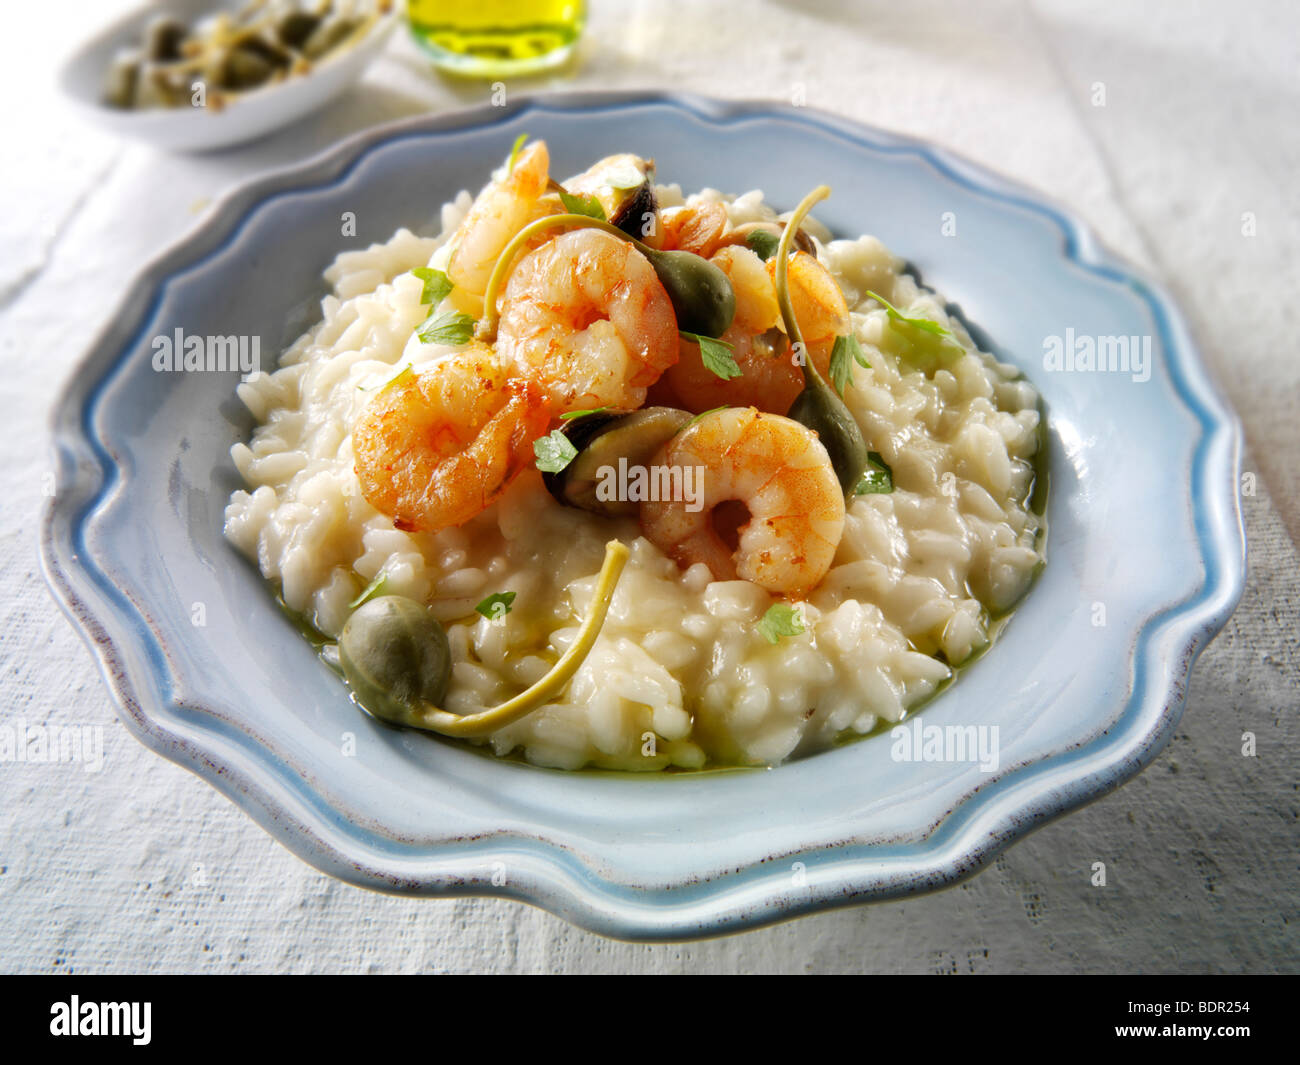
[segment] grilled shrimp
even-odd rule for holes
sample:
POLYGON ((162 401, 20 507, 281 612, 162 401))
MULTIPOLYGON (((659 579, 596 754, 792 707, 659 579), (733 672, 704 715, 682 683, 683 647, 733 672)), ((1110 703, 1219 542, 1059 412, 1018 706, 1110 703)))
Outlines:
MULTIPOLYGON (((826 375, 835 338, 849 331, 849 312, 843 294, 831 273, 817 258, 803 251, 797 251, 788 259, 787 280, 791 303, 814 364, 826 375)), ((774 286, 777 262, 775 256, 767 261, 767 270, 774 286)))
POLYGON ((548 211, 539 201, 548 189, 549 156, 545 142, 536 140, 520 150, 509 173, 480 192, 453 236, 454 248, 447 266, 447 275, 460 292, 482 298, 495 263, 508 242, 527 224, 548 211))
POLYGON ((661 212, 659 232, 651 245, 666 250, 680 250, 689 251, 708 258, 720 247, 728 222, 728 218, 725 207, 719 202, 704 202, 691 206, 672 207, 661 212))
POLYGON ((744 578, 774 593, 797 597, 813 589, 828 572, 843 531, 845 515, 844 496, 828 455, 814 432, 786 417, 750 408, 733 408, 707 414, 670 439, 653 458, 653 467, 702 468, 702 507, 693 512, 685 501, 642 502, 639 519, 644 535, 684 567, 703 562, 718 580, 744 578))
POLYGON ((556 413, 601 406, 635 409, 643 404, 647 390, 678 357, 677 321, 669 297, 649 261, 628 242, 595 229, 581 229, 560 235, 524 257, 513 270, 502 300, 496 347, 499 356, 515 375, 535 382, 544 390, 556 413))
POLYGON ((776 331, 755 335, 733 324, 719 339, 728 345, 741 372, 740 376, 727 379, 718 376, 703 364, 698 343, 681 338, 679 361, 666 372, 660 383, 652 392, 655 402, 699 413, 725 406, 752 406, 764 411, 783 414, 788 411, 803 388, 802 372, 790 357, 784 335, 776 331))
POLYGON ((356 470, 365 498, 404 531, 432 532, 464 523, 486 508, 533 458, 531 443, 546 432, 551 415, 541 391, 527 381, 509 380, 486 345, 476 343, 437 362, 423 372, 403 371, 379 392, 365 409, 352 431, 356 470))
MULTIPOLYGON (((698 345, 683 339, 679 362, 665 374, 661 399, 697 413, 725 405, 750 406, 773 413, 786 413, 804 387, 802 372, 794 360, 781 321, 774 282, 775 260, 765 263, 746 246, 726 245, 710 259, 729 277, 736 297, 736 314, 732 325, 720 339, 729 344, 742 375, 729 379, 720 378, 703 365, 698 345)), ((788 274, 791 302, 814 363, 826 378, 835 337, 848 329, 848 310, 838 284, 815 257, 800 251, 791 257, 788 274)))
POLYGON ((760 334, 777 325, 781 317, 774 284, 762 260, 750 248, 731 245, 719 249, 709 260, 726 274, 736 295, 736 310, 732 325, 752 335, 760 334))

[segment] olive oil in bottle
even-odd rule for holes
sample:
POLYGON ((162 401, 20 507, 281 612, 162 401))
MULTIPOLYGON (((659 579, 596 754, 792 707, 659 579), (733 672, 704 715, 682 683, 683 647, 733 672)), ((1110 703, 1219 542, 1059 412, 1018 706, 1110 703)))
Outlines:
POLYGON ((450 72, 473 76, 507 76, 534 73, 562 65, 573 53, 585 22, 585 0, 408 0, 408 16, 412 35, 440 67, 450 72))

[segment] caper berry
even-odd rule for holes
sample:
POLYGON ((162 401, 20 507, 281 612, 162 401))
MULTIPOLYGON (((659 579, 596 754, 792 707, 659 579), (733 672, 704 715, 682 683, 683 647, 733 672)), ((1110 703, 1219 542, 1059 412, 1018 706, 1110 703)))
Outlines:
POLYGON ((426 606, 409 598, 398 596, 384 596, 367 601, 351 615, 344 627, 338 643, 340 663, 357 703, 374 716, 395 724, 416 725, 421 709, 442 706, 450 683, 451 663, 450 647, 444 630, 426 606))
POLYGON ((683 251, 659 251, 640 246, 656 272, 674 308, 679 330, 711 338, 720 337, 731 324, 735 313, 735 295, 729 279, 720 268, 694 253, 683 251))
POLYGON ((868 448, 858 424, 843 401, 814 372, 790 409, 787 416, 816 432, 829 457, 836 476, 846 496, 853 490, 868 464, 868 448))

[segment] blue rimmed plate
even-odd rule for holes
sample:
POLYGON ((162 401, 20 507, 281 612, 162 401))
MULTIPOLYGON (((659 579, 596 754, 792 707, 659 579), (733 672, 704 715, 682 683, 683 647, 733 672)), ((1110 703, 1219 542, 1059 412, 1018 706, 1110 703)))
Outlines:
POLYGON ((314 160, 250 183, 225 198, 197 231, 145 269, 56 406, 57 492, 45 518, 43 552, 49 580, 96 653, 129 728, 150 747, 205 777, 296 853, 322 870, 367 887, 421 895, 494 894, 532 902, 601 933, 630 938, 683 938, 729 931, 826 907, 923 891, 966 876, 1019 835, 1129 779, 1164 746, 1178 720, 1192 661, 1236 606, 1244 580, 1244 541, 1235 491, 1240 434, 1169 298, 1101 248, 1080 221, 1041 198, 940 149, 805 109, 674 96, 557 95, 390 125, 358 135, 314 160), (223 506, 239 482, 227 451, 252 428, 234 393, 237 373, 159 373, 151 365, 155 335, 257 336, 268 354, 301 330, 332 256, 428 221, 461 188, 477 188, 519 132, 547 139, 556 173, 575 172, 599 155, 628 149, 657 159, 660 174, 689 188, 764 189, 770 202, 788 207, 817 182, 836 189, 817 215, 841 236, 871 232, 908 260, 1042 390, 1050 417, 1050 562, 994 648, 920 715, 927 726, 978 724, 999 730, 999 765, 895 760, 890 738, 877 737, 767 771, 650 777, 537 770, 375 724, 357 713, 342 685, 278 609, 261 577, 221 537, 223 506), (1051 370, 1049 337, 1150 337, 1151 375, 1051 370), (357 237, 339 237, 343 213, 356 214, 357 237))

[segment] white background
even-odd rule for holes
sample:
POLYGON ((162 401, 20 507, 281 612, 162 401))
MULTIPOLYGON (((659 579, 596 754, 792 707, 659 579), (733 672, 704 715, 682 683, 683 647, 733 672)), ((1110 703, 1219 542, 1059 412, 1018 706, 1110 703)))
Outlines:
POLYGON ((485 101, 486 86, 440 81, 400 32, 354 93, 275 138, 216 156, 172 157, 115 141, 66 113, 52 84, 61 57, 124 6, 104 0, 6 4, 0 94, 5 136, 0 194, 0 395, 0 715, 34 724, 104 726, 106 763, 97 775, 73 766, 0 764, 0 971, 881 971, 886 972, 1295 970, 1297 966, 1297 613, 1300 597, 1295 541, 1300 532, 1300 359, 1296 355, 1300 165, 1300 17, 1293 2, 1080 1, 675 3, 596 1, 577 74, 512 87, 682 88, 710 95, 786 99, 801 90, 811 105, 934 140, 1054 196, 1084 215, 1111 246, 1164 279, 1186 310, 1208 359, 1243 417, 1256 493, 1242 500, 1251 549, 1249 586, 1239 611, 1197 665, 1182 727, 1155 764, 1115 794, 1028 837, 967 883, 929 897, 814 916, 778 927, 698 944, 642 946, 602 940, 519 903, 391 899, 335 882, 302 864, 205 783, 145 750, 119 725, 89 652, 53 604, 38 570, 35 533, 50 464, 45 424, 50 402, 143 263, 192 228, 211 199, 253 173, 311 155, 344 134, 383 119, 485 101), (1092 862, 1108 865, 1107 887, 1090 885, 1092 862), (1258 757, 1241 756, 1244 731, 1257 734, 1258 757), (1254 213, 1256 236, 1242 235, 1243 213, 1254 213))

